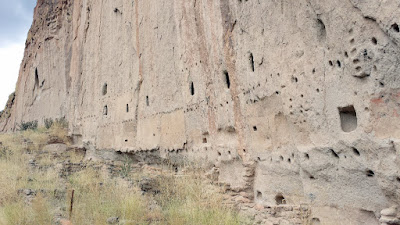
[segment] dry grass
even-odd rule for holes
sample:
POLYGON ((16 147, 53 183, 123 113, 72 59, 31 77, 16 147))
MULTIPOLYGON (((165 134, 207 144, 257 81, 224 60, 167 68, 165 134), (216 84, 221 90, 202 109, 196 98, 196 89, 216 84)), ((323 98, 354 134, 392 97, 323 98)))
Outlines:
POLYGON ((238 224, 244 223, 234 210, 223 204, 223 200, 221 190, 207 182, 202 175, 194 172, 188 172, 187 175, 176 177, 160 177, 159 179, 161 194, 156 196, 156 199, 163 209, 164 216, 166 220, 166 224, 175 224, 179 225, 188 224, 198 225, 209 224, 219 225, 238 224))
MULTIPOLYGON (((176 176, 171 172, 155 175, 137 171, 132 173, 130 162, 125 162, 122 168, 121 176, 112 178, 105 172, 90 166, 64 179, 60 177, 54 166, 56 160, 47 155, 37 158, 37 163, 51 169, 34 169, 30 168, 29 162, 47 142, 50 136, 55 136, 67 143, 66 130, 62 127, 55 125, 48 129, 41 128, 34 131, 25 131, 13 134, 0 134, 0 140, 3 144, 0 148, 0 225, 16 224, 20 225, 37 224, 55 224, 55 214, 61 213, 63 218, 71 218, 72 223, 77 225, 94 224, 107 224, 108 217, 117 217, 126 224, 171 224, 175 225, 192 224, 196 225, 241 224, 245 223, 235 210, 223 204, 221 189, 205 181, 200 173, 193 171, 181 176, 176 176), (139 187, 138 181, 142 178, 153 176, 159 190, 157 194, 143 194, 139 187), (28 204, 25 196, 17 193, 25 189, 30 189, 38 191, 36 196, 28 204), (71 189, 75 191, 72 215, 69 215, 71 189), (67 192, 63 198, 58 198, 53 194, 55 190, 63 190, 67 192), (43 194, 37 190, 44 190, 43 194)), ((69 152, 63 156, 74 162, 79 162, 83 156, 74 152, 69 152)))
POLYGON ((75 174, 70 179, 70 190, 75 190, 75 197, 74 208, 72 216, 72 220, 73 224, 104 224, 107 218, 116 216, 124 220, 131 221, 137 224, 146 224, 147 219, 146 198, 140 194, 138 190, 134 188, 129 188, 116 179, 109 179, 103 176, 99 171, 92 169, 88 169, 75 174))

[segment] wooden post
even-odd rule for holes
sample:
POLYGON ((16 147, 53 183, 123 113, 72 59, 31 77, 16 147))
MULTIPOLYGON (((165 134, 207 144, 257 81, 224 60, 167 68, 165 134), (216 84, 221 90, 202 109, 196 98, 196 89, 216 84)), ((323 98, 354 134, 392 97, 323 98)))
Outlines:
POLYGON ((74 201, 74 190, 72 190, 71 196, 70 207, 69 216, 69 220, 73 219, 72 218, 73 205, 74 201))

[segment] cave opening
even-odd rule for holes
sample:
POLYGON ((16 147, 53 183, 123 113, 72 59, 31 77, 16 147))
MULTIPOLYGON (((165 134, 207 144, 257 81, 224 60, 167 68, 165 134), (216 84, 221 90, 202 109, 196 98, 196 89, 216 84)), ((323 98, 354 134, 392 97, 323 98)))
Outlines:
POLYGON ((194 84, 195 83, 191 82, 190 87, 190 92, 192 96, 195 94, 194 84))
POLYGON ((36 90, 39 86, 39 77, 38 70, 39 69, 35 68, 35 88, 36 90))
POLYGON ((108 86, 106 82, 103 86, 102 90, 102 94, 103 96, 107 94, 108 90, 108 86))
POLYGON ((108 107, 106 104, 103 109, 103 115, 108 115, 108 107))
POLYGON ((253 73, 255 71, 254 62, 254 57, 252 53, 249 54, 249 58, 250 66, 253 73))
POLYGON ((317 28, 318 28, 317 32, 317 36, 319 41, 325 41, 326 39, 326 35, 327 35, 326 31, 326 27, 322 20, 321 19, 317 19, 317 28))
POLYGON ((341 124, 341 127, 344 132, 350 132, 354 131, 357 127, 358 122, 357 121, 357 116, 356 111, 353 105, 349 105, 351 106, 341 107, 339 107, 339 111, 341 124))
POLYGON ((276 204, 279 205, 286 204, 286 201, 282 194, 277 194, 275 198, 276 204))
POLYGON ((226 84, 228 89, 230 89, 230 84, 231 86, 229 74, 227 70, 225 70, 223 71, 226 84))

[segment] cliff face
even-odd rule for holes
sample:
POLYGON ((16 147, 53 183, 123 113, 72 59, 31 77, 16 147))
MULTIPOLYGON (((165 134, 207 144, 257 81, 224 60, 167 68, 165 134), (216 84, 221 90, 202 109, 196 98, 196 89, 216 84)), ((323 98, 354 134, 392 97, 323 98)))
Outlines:
POLYGON ((0 123, 2 131, 14 130, 18 122, 66 117, 70 123, 70 132, 77 144, 90 144, 100 150, 111 149, 121 151, 157 151, 163 157, 184 157, 188 160, 206 162, 218 168, 220 181, 229 184, 233 190, 249 192, 257 203, 269 206, 284 203, 291 205, 306 204, 311 207, 315 223, 336 224, 339 218, 345 224, 377 224, 380 210, 399 203, 400 105, 400 53, 400 7, 395 1, 329 0, 269 1, 239 0, 39 0, 35 11, 33 24, 29 34, 10 117, 0 123))
POLYGON ((35 9, 33 23, 27 37, 24 57, 20 68, 19 77, 17 83, 15 101, 12 109, 8 108, 12 113, 11 118, 0 120, 0 130, 6 131, 16 129, 17 125, 23 121, 42 120, 45 118, 58 118, 68 114, 69 94, 71 82, 70 74, 72 49, 72 16, 73 6, 70 1, 51 1, 39 0, 35 9))

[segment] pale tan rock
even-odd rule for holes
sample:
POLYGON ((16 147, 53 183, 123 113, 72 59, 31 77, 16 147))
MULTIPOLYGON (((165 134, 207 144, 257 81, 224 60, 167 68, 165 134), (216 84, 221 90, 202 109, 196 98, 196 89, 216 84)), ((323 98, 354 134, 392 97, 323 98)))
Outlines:
POLYGON ((244 192, 240 192, 239 195, 245 197, 245 198, 249 198, 250 197, 248 193, 244 192))
POLYGON ((388 208, 381 211, 381 215, 384 216, 390 216, 395 217, 397 215, 397 211, 396 207, 390 207, 392 208, 388 208))
POLYGON ((62 153, 66 152, 68 147, 66 146, 68 145, 62 144, 49 144, 43 147, 43 151, 49 152, 52 153, 62 153))
POLYGON ((235 197, 235 202, 240 203, 248 203, 252 202, 248 199, 242 196, 239 196, 235 197))
POLYGON ((254 208, 259 211, 265 210, 264 209, 265 207, 261 204, 256 204, 254 208))
POLYGON ((400 219, 398 218, 391 217, 387 216, 383 216, 378 220, 383 224, 399 225, 400 223, 400 219))
POLYGON ((62 219, 59 221, 61 225, 72 225, 72 222, 66 219, 62 219))
POLYGON ((27 38, 24 58, 21 65, 15 96, 11 96, 0 122, 0 131, 14 131, 21 122, 37 120, 42 125, 45 118, 66 118, 69 122, 69 133, 76 146, 84 146, 88 151, 86 159, 113 158, 112 152, 150 153, 172 161, 189 161, 208 168, 215 167, 219 182, 235 192, 263 193, 257 200, 268 206, 309 204, 313 215, 322 224, 378 224, 379 211, 400 202, 399 189, 400 91, 400 49, 400 9, 397 1, 325 0, 274 1, 139 0, 135 1, 122 0, 88 0, 57 1, 40 0, 35 10, 33 23, 27 38))

